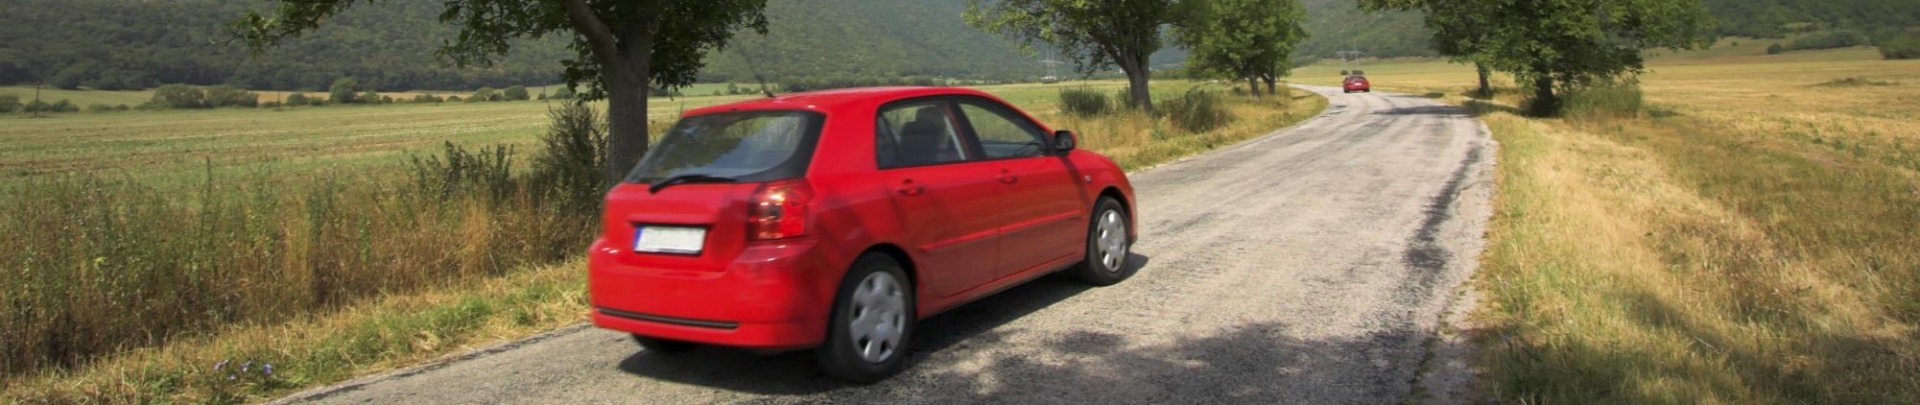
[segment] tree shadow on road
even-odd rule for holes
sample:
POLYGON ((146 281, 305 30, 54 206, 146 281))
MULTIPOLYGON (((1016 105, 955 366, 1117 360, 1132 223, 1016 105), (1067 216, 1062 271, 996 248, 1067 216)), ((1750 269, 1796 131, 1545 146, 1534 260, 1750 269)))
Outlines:
MULTIPOLYGON (((814 365, 812 352, 803 350, 768 355, 744 350, 708 347, 686 353, 667 355, 639 351, 620 362, 618 367, 623 371, 636 376, 737 391, 771 395, 801 395, 825 392, 853 386, 825 375, 814 365)), ((986 332, 1094 288, 1063 274, 1053 274, 945 312, 918 323, 913 338, 913 353, 906 367, 911 370, 926 360, 927 353, 935 353, 957 346, 997 344, 999 336, 986 332)), ((1147 256, 1135 253, 1129 255, 1128 265, 1143 270, 1152 260, 1147 256)))

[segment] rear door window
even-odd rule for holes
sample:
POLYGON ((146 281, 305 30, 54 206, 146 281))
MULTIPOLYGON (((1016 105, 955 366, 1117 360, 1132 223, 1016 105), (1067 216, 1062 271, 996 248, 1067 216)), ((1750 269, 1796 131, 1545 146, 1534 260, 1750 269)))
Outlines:
POLYGON ((950 102, 942 100, 931 100, 890 105, 882 108, 878 115, 876 125, 876 164, 881 168, 907 167, 964 161, 973 157, 964 146, 950 102))
POLYGON ((824 119, 824 115, 806 111, 748 111, 709 114, 683 118, 654 145, 626 179, 630 182, 650 183, 681 175, 701 175, 722 177, 744 182, 770 181, 802 176, 808 165, 824 119))

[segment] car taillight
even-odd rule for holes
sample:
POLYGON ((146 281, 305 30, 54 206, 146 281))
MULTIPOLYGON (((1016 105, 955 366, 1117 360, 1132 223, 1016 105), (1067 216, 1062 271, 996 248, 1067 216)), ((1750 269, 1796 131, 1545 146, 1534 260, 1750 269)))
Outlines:
POLYGON ((810 188, 802 181, 768 183, 761 186, 755 193, 750 203, 748 221, 749 225, 748 234, 749 240, 774 240, 806 236, 808 208, 813 198, 810 188))

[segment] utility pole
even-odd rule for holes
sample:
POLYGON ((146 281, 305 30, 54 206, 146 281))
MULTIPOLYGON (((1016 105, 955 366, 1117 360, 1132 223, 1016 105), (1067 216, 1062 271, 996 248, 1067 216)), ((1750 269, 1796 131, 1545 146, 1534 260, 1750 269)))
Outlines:
POLYGON ((33 117, 36 118, 42 117, 42 110, 46 109, 46 104, 41 101, 41 88, 44 87, 44 83, 35 83, 35 94, 33 103, 30 105, 35 107, 33 113, 33 117))
POLYGON ((1052 50, 1048 48, 1045 59, 1040 62, 1047 66, 1048 71, 1047 76, 1043 78, 1042 82, 1057 82, 1058 80, 1056 66, 1064 62, 1053 59, 1052 50))

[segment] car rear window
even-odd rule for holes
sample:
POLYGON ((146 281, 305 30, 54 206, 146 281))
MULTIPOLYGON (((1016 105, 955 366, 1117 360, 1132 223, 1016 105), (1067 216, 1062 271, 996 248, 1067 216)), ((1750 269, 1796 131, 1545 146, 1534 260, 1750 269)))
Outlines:
POLYGON ((626 178, 629 183, 650 183, 676 176, 693 174, 728 178, 743 182, 771 181, 802 176, 807 168, 824 119, 824 115, 806 111, 749 111, 708 114, 683 118, 664 134, 626 178))

